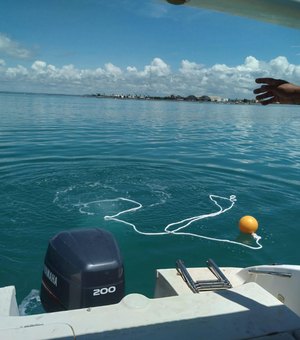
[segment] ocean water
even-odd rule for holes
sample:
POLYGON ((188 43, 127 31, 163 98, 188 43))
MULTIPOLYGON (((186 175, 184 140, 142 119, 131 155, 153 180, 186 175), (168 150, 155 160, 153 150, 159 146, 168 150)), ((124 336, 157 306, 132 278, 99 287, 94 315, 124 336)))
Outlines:
POLYGON ((118 100, 63 96, 0 93, 0 212, 0 286, 15 285, 21 312, 29 314, 41 311, 38 297, 44 258, 49 239, 64 229, 99 227, 111 231, 117 240, 124 260, 127 293, 138 292, 152 298, 154 290, 155 268, 175 267, 175 261, 180 258, 189 266, 203 266, 208 258, 213 258, 219 266, 243 266, 274 263, 299 264, 300 220, 299 194, 300 190, 300 106, 223 105, 176 102, 118 100), (240 235, 237 222, 243 215, 252 215, 258 219, 262 249, 251 249, 242 245, 256 246, 252 236, 240 235), (186 227, 184 221, 166 228, 169 224, 204 215, 186 227), (104 216, 115 216, 120 212, 125 212, 117 217, 125 223, 104 216), (217 205, 210 199, 210 195, 222 196, 215 199, 217 205), (237 196, 231 207, 228 198, 237 196), (195 235, 219 239, 219 241, 202 238, 195 235), (226 211, 218 214, 220 207, 226 211), (238 243, 222 242, 223 239, 238 243))

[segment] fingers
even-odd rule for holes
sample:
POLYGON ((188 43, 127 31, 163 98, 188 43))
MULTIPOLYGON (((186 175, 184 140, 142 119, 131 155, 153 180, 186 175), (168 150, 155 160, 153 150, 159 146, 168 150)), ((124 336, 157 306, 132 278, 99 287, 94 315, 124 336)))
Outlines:
POLYGON ((262 85, 261 87, 254 90, 253 93, 257 95, 256 98, 262 105, 267 105, 273 103, 277 101, 276 97, 273 91, 277 84, 278 84, 278 80, 271 78, 260 78, 256 79, 257 84, 258 83, 268 84, 266 85, 262 85), (276 83, 276 85, 273 84, 276 83))
POLYGON ((263 84, 252 92, 257 95, 256 99, 262 103, 260 104, 267 105, 273 103, 293 103, 290 97, 292 92, 293 96, 295 92, 294 88, 297 87, 296 86, 287 82, 287 81, 281 79, 267 78, 258 78, 255 80, 257 84, 263 84))
POLYGON ((256 81, 255 82, 259 84, 263 83, 270 84, 274 82, 276 80, 273 78, 258 78, 254 80, 256 81))
POLYGON ((267 105, 273 103, 277 101, 277 98, 273 93, 268 91, 269 92, 265 92, 255 97, 262 105, 267 105))
POLYGON ((261 87, 254 90, 253 93, 255 94, 264 93, 262 92, 272 91, 270 90, 274 89, 274 87, 269 85, 262 85, 261 87))
POLYGON ((271 92, 266 92, 262 94, 257 96, 256 97, 257 100, 262 100, 267 98, 274 97, 274 94, 271 92))
POLYGON ((253 93, 256 94, 257 94, 256 99, 263 105, 267 105, 272 103, 275 101, 275 97, 273 91, 272 93, 272 89, 275 87, 268 85, 262 85, 261 87, 254 90, 253 93))
POLYGON ((261 100, 260 102, 262 105, 266 105, 271 104, 277 102, 277 101, 276 97, 273 97, 265 100, 261 100))
POLYGON ((288 82, 285 81, 280 79, 268 78, 258 78, 254 81, 259 84, 263 84, 261 87, 254 90, 253 93, 257 95, 256 98, 263 105, 267 105, 276 102, 278 102, 278 98, 275 94, 274 92, 276 92, 276 88, 280 85, 281 85, 288 82))
POLYGON ((254 81, 259 84, 263 83, 267 84, 271 86, 279 86, 279 85, 287 83, 287 81, 281 79, 267 78, 258 78, 254 81))

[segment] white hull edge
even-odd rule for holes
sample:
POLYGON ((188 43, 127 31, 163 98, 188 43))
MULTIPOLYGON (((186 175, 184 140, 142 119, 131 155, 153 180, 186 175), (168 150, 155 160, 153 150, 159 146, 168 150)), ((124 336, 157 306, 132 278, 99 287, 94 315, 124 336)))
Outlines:
MULTIPOLYGON (((232 288, 224 290, 202 292, 197 295, 191 292, 174 269, 157 270, 156 295, 162 282, 165 290, 164 296, 151 299, 139 294, 131 294, 127 296, 119 303, 113 305, 27 316, 16 316, 15 287, 0 288, 0 297, 1 313, 7 313, 0 316, 0 339, 56 339, 60 338, 69 339, 77 338, 92 339, 131 339, 135 338, 148 339, 155 337, 159 339, 179 339, 183 337, 235 339, 260 337, 273 333, 294 334, 300 329, 300 320, 299 316, 300 306, 298 290, 300 277, 300 266, 282 265, 278 266, 258 266, 246 268, 221 268, 222 272, 231 280, 232 288), (173 288, 168 293, 168 285, 173 288), (4 303, 10 304, 4 308, 4 303)), ((189 268, 190 273, 197 279, 209 278, 210 274, 208 268, 189 268)))

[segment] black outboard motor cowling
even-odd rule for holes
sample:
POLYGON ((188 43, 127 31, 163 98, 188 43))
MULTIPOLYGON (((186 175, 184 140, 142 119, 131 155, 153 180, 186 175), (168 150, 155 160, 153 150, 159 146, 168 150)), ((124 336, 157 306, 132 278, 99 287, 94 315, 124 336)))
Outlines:
POLYGON ((62 232, 50 239, 44 263, 44 269, 42 277, 41 294, 41 301, 44 308, 47 312, 50 312, 89 307, 105 305, 117 303, 124 297, 125 289, 124 268, 120 252, 117 244, 112 234, 102 229, 95 228, 93 229, 77 229, 62 232))

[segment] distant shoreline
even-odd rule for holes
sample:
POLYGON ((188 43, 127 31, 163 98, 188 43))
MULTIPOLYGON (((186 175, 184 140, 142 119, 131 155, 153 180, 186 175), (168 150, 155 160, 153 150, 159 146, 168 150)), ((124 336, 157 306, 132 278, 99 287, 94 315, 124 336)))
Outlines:
POLYGON ((118 95, 94 94, 89 97, 95 97, 101 99, 108 99, 131 100, 149 100, 164 101, 187 102, 215 103, 220 104, 257 104, 257 101, 254 99, 225 99, 220 97, 214 96, 208 96, 206 95, 199 97, 192 95, 185 97, 177 95, 166 96, 160 97, 162 96, 132 95, 118 95))
POLYGON ((198 97, 191 95, 186 97, 177 95, 163 96, 134 95, 119 95, 111 94, 113 95, 99 94, 67 94, 57 93, 35 92, 9 91, 5 91, 1 90, 0 94, 5 94, 28 95, 34 95, 57 96, 64 96, 81 97, 103 99, 131 100, 164 101, 185 102, 213 103, 218 104, 257 104, 257 101, 254 99, 237 99, 239 98, 231 99, 225 99, 220 97, 212 96, 204 96, 198 97))

